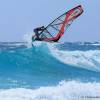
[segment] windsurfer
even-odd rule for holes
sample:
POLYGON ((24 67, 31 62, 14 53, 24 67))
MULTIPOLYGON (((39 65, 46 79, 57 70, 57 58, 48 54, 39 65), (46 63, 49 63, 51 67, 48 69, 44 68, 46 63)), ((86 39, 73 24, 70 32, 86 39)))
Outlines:
POLYGON ((34 40, 38 40, 41 41, 43 39, 41 38, 39 33, 43 31, 45 28, 44 26, 36 28, 33 30, 35 33, 35 37, 31 37, 34 38, 36 39, 34 40))
POLYGON ((52 22, 48 25, 47 25, 45 29, 44 26, 40 27, 34 29, 35 34, 32 38, 32 41, 38 40, 39 41, 54 42, 58 42, 59 40, 65 32, 68 27, 70 26, 73 21, 83 13, 83 9, 81 5, 78 6, 72 9, 67 12, 66 12, 57 18, 52 22))

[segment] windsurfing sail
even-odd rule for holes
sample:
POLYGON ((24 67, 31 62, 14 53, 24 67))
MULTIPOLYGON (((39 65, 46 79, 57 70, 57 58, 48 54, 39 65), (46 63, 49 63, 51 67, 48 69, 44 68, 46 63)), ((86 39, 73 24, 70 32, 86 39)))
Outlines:
POLYGON ((72 9, 67 12, 66 12, 57 18, 44 29, 40 34, 41 39, 44 41, 49 41, 47 42, 52 41, 57 42, 62 36, 66 30, 76 18, 80 16, 83 12, 82 6, 80 5, 72 9))

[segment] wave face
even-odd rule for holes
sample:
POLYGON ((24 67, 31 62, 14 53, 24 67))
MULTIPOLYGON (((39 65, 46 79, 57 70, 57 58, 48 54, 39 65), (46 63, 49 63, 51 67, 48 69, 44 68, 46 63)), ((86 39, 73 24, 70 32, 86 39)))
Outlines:
POLYGON ((62 44, 58 43, 54 44, 42 42, 34 42, 32 47, 28 45, 30 44, 26 43, 22 43, 16 42, 11 43, 3 42, 4 43, 0 43, 0 90, 0 99, 3 100, 12 100, 16 98, 16 100, 74 100, 83 100, 84 98, 88 98, 88 96, 99 96, 100 92, 100 81, 100 43, 94 42, 96 43, 91 43, 87 42, 83 43, 64 43, 62 44), (83 89, 86 88, 85 90, 83 89))

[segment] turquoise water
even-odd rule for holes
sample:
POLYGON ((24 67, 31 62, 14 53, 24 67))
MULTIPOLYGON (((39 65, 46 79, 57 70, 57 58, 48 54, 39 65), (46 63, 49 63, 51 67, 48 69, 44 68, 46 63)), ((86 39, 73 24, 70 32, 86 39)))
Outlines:
POLYGON ((50 43, 36 42, 32 45, 34 46, 30 46, 26 43, 12 42, 14 43, 1 42, 0 45, 0 100, 85 100, 89 100, 85 98, 87 97, 85 96, 100 96, 100 44, 96 42, 94 43, 84 42, 86 43, 78 43, 80 42, 74 43, 67 43, 59 44, 61 43, 52 44, 50 43))

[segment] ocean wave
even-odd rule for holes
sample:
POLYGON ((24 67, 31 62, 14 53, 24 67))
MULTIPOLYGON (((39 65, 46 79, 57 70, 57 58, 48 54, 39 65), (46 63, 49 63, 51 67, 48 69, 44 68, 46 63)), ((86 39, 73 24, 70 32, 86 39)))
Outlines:
POLYGON ((100 83, 83 83, 75 81, 71 81, 67 82, 65 81, 63 81, 58 84, 60 85, 55 86, 41 87, 38 89, 30 89, 20 88, 10 89, 0 90, 0 100, 91 100, 89 99, 93 100, 91 99, 95 100, 97 99, 99 100, 100 98, 100 83))
MULTIPOLYGON (((0 49, 1 52, 5 50, 8 52, 8 51, 10 52, 14 51, 17 56, 16 52, 16 50, 20 50, 17 53, 20 54, 18 53, 22 54, 21 53, 23 54, 23 51, 27 51, 26 52, 24 55, 24 56, 31 52, 33 54, 37 54, 38 59, 40 54, 40 59, 42 59, 41 56, 42 55, 44 54, 44 56, 51 56, 55 58, 59 61, 65 64, 67 64, 77 67, 75 66, 83 68, 90 70, 96 71, 100 71, 100 66, 99 68, 100 64, 100 47, 97 46, 98 48, 99 49, 95 48, 94 50, 90 47, 85 45, 86 44, 88 44, 86 43, 84 43, 84 46, 86 46, 86 48, 88 48, 85 52, 84 50, 79 50, 78 47, 78 46, 83 43, 64 43, 66 44, 55 43, 49 43, 43 42, 39 41, 41 42, 33 42, 33 43, 32 45, 30 41, 27 45, 27 43, 14 43, 16 44, 12 43, 2 44, 1 49, 0 47, 1 51, 0 49), (72 48, 72 46, 76 47, 76 48, 72 50, 68 50, 72 48), (71 48, 69 45, 71 44, 71 48), (61 47, 59 50, 59 46, 61 47), (29 50, 26 50, 27 49, 29 50)), ((90 44, 88 45, 94 44, 94 43, 87 43, 90 44)), ((33 56, 32 59, 34 59, 35 60, 33 56)), ((83 47, 81 48, 81 45, 80 48, 82 49, 83 47)), ((94 47, 94 46, 92 47, 93 49, 94 47)), ((10 56, 9 54, 8 56, 10 56)), ((30 54, 29 56, 31 56, 30 54)))
POLYGON ((6 45, 6 52, 5 50, 1 50, 0 53, 0 70, 1 78, 0 83, 0 88, 19 87, 27 87, 31 88, 40 86, 42 85, 43 86, 53 84, 55 84, 62 80, 78 80, 86 82, 91 82, 96 81, 96 82, 100 81, 100 58, 100 50, 90 50, 84 51, 78 50, 70 51, 66 49, 67 50, 59 50, 59 48, 55 45, 62 45, 58 43, 53 44, 51 43, 40 42, 36 42, 31 48, 24 48, 20 47, 13 49, 10 48, 10 50, 6 45), (16 80, 18 83, 15 84, 12 82, 14 80, 16 80), (7 80, 8 78, 12 80, 7 80), (6 82, 2 81, 5 80, 6 80, 6 82), (24 82, 25 84, 22 83, 24 82))
POLYGON ((66 51, 64 50, 60 50, 55 47, 56 46, 52 47, 48 46, 50 47, 51 54, 57 59, 62 62, 66 64, 73 65, 79 67, 81 67, 87 69, 96 71, 100 71, 100 66, 99 68, 100 64, 100 50, 95 50, 81 51, 80 50, 70 51, 66 49, 66 51))

